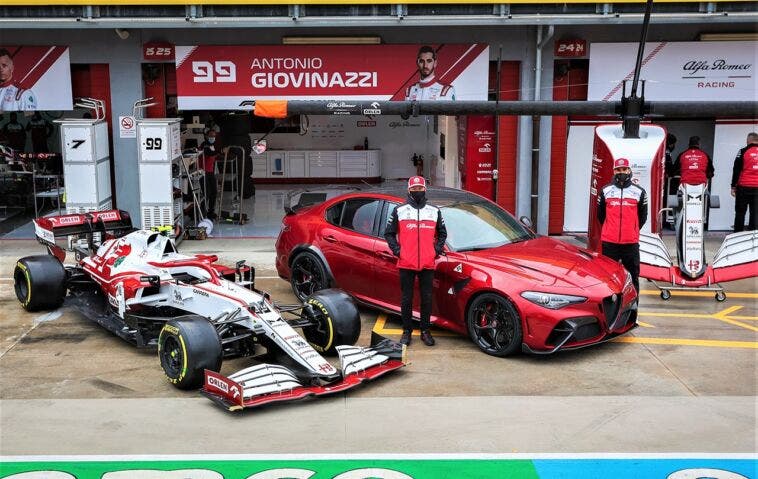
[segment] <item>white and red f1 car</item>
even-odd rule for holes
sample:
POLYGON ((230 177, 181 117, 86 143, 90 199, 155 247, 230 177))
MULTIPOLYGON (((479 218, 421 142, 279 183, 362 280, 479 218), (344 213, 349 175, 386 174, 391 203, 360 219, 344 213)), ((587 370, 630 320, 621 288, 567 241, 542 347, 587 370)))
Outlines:
POLYGON ((298 305, 279 305, 271 302, 268 294, 254 287, 254 269, 239 261, 233 269, 218 264, 216 255, 183 255, 177 252, 173 240, 156 232, 133 229, 128 213, 116 210, 40 218, 34 221, 36 236, 50 254, 23 258, 18 261, 14 273, 16 296, 26 310, 54 309, 65 303, 75 307, 86 316, 138 347, 157 347, 161 365, 170 382, 180 389, 202 388, 203 394, 230 411, 267 403, 337 393, 404 366, 404 347, 388 339, 372 337, 373 348, 353 347, 360 333, 360 316, 350 297, 342 291, 334 289, 317 292, 298 305), (218 374, 223 358, 258 355, 264 347, 267 358, 279 364, 260 363, 227 377, 218 374), (56 237, 74 236, 75 266, 62 265, 66 252, 56 244, 56 237), (341 367, 337 369, 319 353, 338 353, 341 367))

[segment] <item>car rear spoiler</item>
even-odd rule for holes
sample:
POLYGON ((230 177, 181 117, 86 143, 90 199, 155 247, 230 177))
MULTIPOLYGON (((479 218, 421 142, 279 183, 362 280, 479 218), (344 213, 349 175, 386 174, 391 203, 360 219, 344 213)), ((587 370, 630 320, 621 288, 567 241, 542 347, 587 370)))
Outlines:
POLYGON ((60 248, 56 245, 55 238, 67 236, 86 236, 91 250, 93 246, 92 237, 96 233, 120 235, 133 230, 131 218, 128 212, 121 210, 108 210, 104 211, 98 211, 37 218, 33 220, 37 240, 42 244, 48 247, 51 253, 59 258, 60 248))

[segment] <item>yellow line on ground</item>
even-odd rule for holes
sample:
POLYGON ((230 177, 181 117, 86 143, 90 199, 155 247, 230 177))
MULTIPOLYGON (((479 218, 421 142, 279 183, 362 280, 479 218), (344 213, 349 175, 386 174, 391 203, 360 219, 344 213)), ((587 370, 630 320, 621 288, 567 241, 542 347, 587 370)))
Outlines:
POLYGON ((614 339, 614 342, 646 344, 671 345, 712 347, 758 349, 758 342, 742 341, 712 340, 683 339, 681 338, 662 338, 640 337, 625 336, 614 339))
POLYGON ((691 313, 693 314, 677 313, 651 312, 646 312, 642 311, 638 313, 638 316, 645 317, 665 317, 688 318, 697 318, 712 319, 715 317, 712 315, 691 313))
MULTIPOLYGON (((682 291, 672 290, 671 292, 672 296, 686 296, 709 297, 713 297, 716 292, 702 291, 682 291)), ((758 293, 741 293, 725 292, 728 298, 745 298, 754 299, 758 298, 758 293)), ((660 295, 660 290, 643 290, 639 292, 642 295, 660 295)))
POLYGON ((713 318, 726 323, 734 325, 756 332, 758 332, 758 328, 735 320, 733 318, 726 316, 730 313, 739 310, 743 308, 743 306, 732 306, 720 312, 714 314, 713 318))
POLYGON ((638 312, 639 317, 670 317, 688 319, 696 318, 709 319, 713 319, 756 332, 758 332, 758 328, 751 325, 740 322, 739 320, 744 320, 757 321, 758 317, 748 316, 729 316, 730 314, 745 307, 741 305, 735 305, 713 314, 685 313, 646 312, 638 312))
MULTIPOLYGON (((402 329, 394 328, 386 328, 387 315, 384 313, 380 313, 377 317, 377 319, 372 331, 378 334, 395 334, 400 335, 404 332, 402 329)), ((434 330, 433 336, 451 337, 458 336, 454 333, 446 332, 438 330, 434 330)), ((415 328, 412 334, 414 336, 420 336, 420 331, 415 328)))
POLYGON ((648 323, 640 321, 637 321, 637 324, 642 327, 649 328, 654 328, 656 327, 648 323))

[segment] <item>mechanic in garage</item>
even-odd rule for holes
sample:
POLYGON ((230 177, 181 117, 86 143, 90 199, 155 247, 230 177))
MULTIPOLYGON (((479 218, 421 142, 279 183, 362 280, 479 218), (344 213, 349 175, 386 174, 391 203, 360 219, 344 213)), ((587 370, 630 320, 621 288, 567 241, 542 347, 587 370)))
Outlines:
POLYGON ((405 203, 395 208, 389 218, 385 232, 385 238, 394 255, 399 258, 397 265, 400 273, 401 301, 401 315, 403 326, 403 332, 400 343, 410 345, 413 327, 412 314, 415 277, 419 277, 420 305, 420 319, 421 341, 428 346, 433 346, 435 342, 429 330, 432 305, 432 285, 436 258, 442 254, 447 235, 447 231, 439 208, 426 203, 426 180, 421 176, 412 176, 408 182, 408 197, 405 203))
POLYGON ((643 188, 632 182, 632 172, 629 160, 624 158, 619 158, 614 161, 614 176, 611 183, 603 187, 597 198, 597 217, 602 225, 601 234, 602 254, 614 260, 621 262, 631 275, 635 289, 639 292, 640 255, 639 250, 639 233, 641 228, 647 220, 647 195, 643 188))
POLYGON ((696 185, 708 183, 714 175, 714 169, 712 160, 700 147, 700 136, 692 136, 689 140, 688 149, 681 153, 673 164, 674 175, 679 175, 681 184, 696 185))
POLYGON ((217 131, 211 127, 206 134, 206 140, 199 146, 204 154, 204 162, 203 166, 204 172, 204 182, 207 210, 207 217, 211 220, 215 220, 217 217, 215 210, 217 194, 217 181, 215 175, 215 164, 221 153, 221 147, 217 141, 217 131))
POLYGON ((735 197, 735 209, 734 232, 740 232, 744 230, 744 222, 746 214, 749 208, 748 230, 755 230, 758 226, 756 219, 758 215, 756 211, 758 207, 758 133, 752 132, 747 136, 747 146, 741 149, 736 156, 733 167, 733 173, 731 181, 731 195, 735 197))

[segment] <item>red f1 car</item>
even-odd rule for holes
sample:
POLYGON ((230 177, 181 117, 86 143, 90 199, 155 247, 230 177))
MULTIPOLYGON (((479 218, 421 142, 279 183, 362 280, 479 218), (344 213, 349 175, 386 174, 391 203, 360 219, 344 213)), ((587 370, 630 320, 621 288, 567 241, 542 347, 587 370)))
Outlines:
POLYGON ((14 272, 15 292, 24 308, 31 311, 57 308, 65 302, 118 336, 139 347, 157 347, 161 365, 170 382, 180 389, 203 387, 203 394, 231 411, 266 403, 339 392, 404 366, 403 347, 387 339, 377 338, 372 348, 352 346, 360 335, 360 318, 354 303, 344 292, 334 289, 317 292, 296 305, 278 305, 271 302, 268 294, 254 287, 254 269, 239 261, 233 269, 218 264, 216 255, 187 256, 178 253, 173 240, 157 232, 133 229, 129 215, 123 211, 107 211, 40 218, 34 221, 36 237, 52 254, 26 257, 18 261, 14 272), (281 364, 258 364, 226 377, 218 374, 224 357, 254 356, 261 351, 265 347, 267 357, 281 364), (72 242, 78 264, 64 267, 65 252, 54 240, 61 236, 84 238, 72 242), (341 369, 336 369, 319 353, 339 354, 341 369), (303 330, 304 338, 295 329, 303 330))

